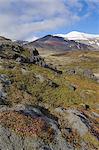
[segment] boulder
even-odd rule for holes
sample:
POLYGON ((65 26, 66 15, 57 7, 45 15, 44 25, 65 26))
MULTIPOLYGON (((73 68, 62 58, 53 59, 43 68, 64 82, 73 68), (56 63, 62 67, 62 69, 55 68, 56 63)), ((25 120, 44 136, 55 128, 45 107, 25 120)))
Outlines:
POLYGON ((87 118, 80 112, 74 109, 66 109, 68 110, 60 108, 56 108, 55 111, 59 114, 60 114, 63 120, 63 121, 60 119, 58 120, 62 121, 58 123, 63 124, 64 122, 64 127, 62 127, 66 129, 66 133, 67 131, 70 132, 71 130, 72 129, 78 130, 77 131, 80 136, 81 136, 85 135, 88 131, 88 128, 84 122, 83 122, 82 118, 86 120, 87 123, 87 118), (70 129, 67 127, 72 127, 70 129))
POLYGON ((29 61, 31 63, 36 64, 40 66, 43 66, 43 68, 46 64, 43 58, 40 56, 38 51, 36 50, 38 49, 33 49, 35 50, 31 50, 31 55, 29 61))
POLYGON ((83 71, 83 75, 88 78, 91 79, 96 80, 96 78, 92 71, 90 69, 86 69, 84 70, 83 71))

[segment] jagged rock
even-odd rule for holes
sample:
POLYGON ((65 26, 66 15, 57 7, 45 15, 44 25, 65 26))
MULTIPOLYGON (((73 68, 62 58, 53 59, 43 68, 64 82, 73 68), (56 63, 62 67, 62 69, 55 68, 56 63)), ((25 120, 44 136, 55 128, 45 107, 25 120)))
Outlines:
POLYGON ((38 51, 36 50, 38 49, 35 49, 31 51, 30 63, 36 64, 44 67, 46 64, 43 58, 40 56, 38 51))
POLYGON ((62 71, 57 70, 57 68, 53 66, 50 66, 50 64, 46 64, 46 61, 45 63, 44 58, 42 58, 39 54, 39 53, 37 49, 33 49, 31 50, 27 49, 28 53, 30 52, 30 56, 27 56, 23 55, 22 51, 23 52, 27 50, 22 46, 19 45, 12 42, 12 43, 5 44, 5 43, 0 45, 0 52, 1 50, 0 57, 3 59, 12 59, 19 63, 23 64, 24 63, 32 63, 43 67, 48 68, 59 74, 62 74, 62 71))
POLYGON ((6 99, 7 95, 6 90, 6 86, 8 86, 12 83, 11 82, 6 75, 2 74, 0 76, 0 105, 4 105, 7 104, 6 99))
POLYGON ((36 48, 33 50, 33 55, 36 56, 40 55, 39 54, 39 53, 36 48))
POLYGON ((47 63, 43 60, 45 59, 40 56, 38 51, 36 50, 38 49, 33 49, 35 50, 31 50, 30 64, 31 63, 36 64, 43 67, 48 68, 57 73, 58 74, 62 74, 62 71, 58 70, 57 69, 57 68, 52 65, 48 64, 45 64, 47 63))

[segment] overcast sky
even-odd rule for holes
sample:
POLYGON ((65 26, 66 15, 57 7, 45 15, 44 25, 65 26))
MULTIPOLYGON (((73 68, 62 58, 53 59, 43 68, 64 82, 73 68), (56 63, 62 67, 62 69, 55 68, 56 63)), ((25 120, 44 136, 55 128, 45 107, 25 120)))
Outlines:
POLYGON ((36 37, 40 37, 45 35, 48 34, 52 34, 67 33, 75 30, 78 31, 90 33, 99 34, 99 0, 0 0, 0 35, 8 37, 12 39, 27 40, 35 39, 36 37))

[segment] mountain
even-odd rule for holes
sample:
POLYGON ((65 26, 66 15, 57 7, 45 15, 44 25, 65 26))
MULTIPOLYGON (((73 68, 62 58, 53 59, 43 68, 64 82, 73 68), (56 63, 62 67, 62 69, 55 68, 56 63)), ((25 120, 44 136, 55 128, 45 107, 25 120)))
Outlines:
POLYGON ((56 34, 55 36, 63 37, 65 40, 72 40, 77 41, 84 44, 90 45, 97 49, 99 48, 99 35, 95 34, 89 34, 75 31, 73 31, 67 34, 56 34))
POLYGON ((28 41, 18 40, 17 41, 13 41, 16 43, 22 46, 23 46, 23 45, 28 43, 28 41))
POLYGON ((79 42, 74 40, 68 40, 67 38, 67 40, 63 37, 52 35, 48 35, 44 37, 36 40, 36 41, 31 42, 27 44, 25 44, 25 46, 31 49, 32 48, 36 48, 40 51, 38 52, 44 53, 45 51, 48 52, 56 53, 57 52, 59 53, 72 50, 89 50, 93 49, 92 46, 82 43, 79 42))
POLYGON ((91 34, 84 33, 75 31, 73 31, 67 34, 58 34, 54 36, 57 36, 62 37, 69 40, 85 40, 97 38, 99 39, 99 35, 91 34))

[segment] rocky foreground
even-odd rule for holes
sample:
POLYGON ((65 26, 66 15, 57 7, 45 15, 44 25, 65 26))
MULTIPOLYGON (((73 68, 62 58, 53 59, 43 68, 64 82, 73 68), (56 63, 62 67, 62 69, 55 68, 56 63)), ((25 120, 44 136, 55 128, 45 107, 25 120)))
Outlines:
MULTIPOLYGON (((85 111, 79 111, 75 109, 63 109, 59 107, 54 110, 53 114, 57 114, 55 116, 49 113, 48 110, 42 107, 38 106, 20 105, 15 105, 17 106, 11 108, 3 107, 0 110, 0 148, 3 150, 7 149, 11 150, 16 149, 14 150, 19 150, 23 149, 28 150, 32 149, 47 150, 69 150, 80 149, 84 150, 93 149, 99 149, 94 146, 95 145, 91 145, 85 140, 88 136, 89 137, 89 141, 90 143, 90 139, 92 133, 93 135, 92 141, 96 138, 98 139, 99 132, 98 127, 97 114, 93 113, 89 113, 85 111)), ((96 145, 98 146, 98 141, 96 139, 96 145)))
MULTIPOLYGON (((62 68, 58 69, 54 65, 46 63, 42 57, 41 57, 36 49, 33 50, 27 49, 16 43, 14 43, 10 40, 1 38, 0 51, 0 150, 99 150, 99 144, 98 142, 99 138, 99 107, 98 103, 99 97, 99 86, 97 77, 93 73, 92 69, 88 68, 73 66, 69 64, 66 68, 62 68)), ((80 58, 82 64, 82 58, 80 58)), ((89 58, 87 60, 89 63, 89 58)), ((85 57, 84 60, 85 63, 85 57)))

